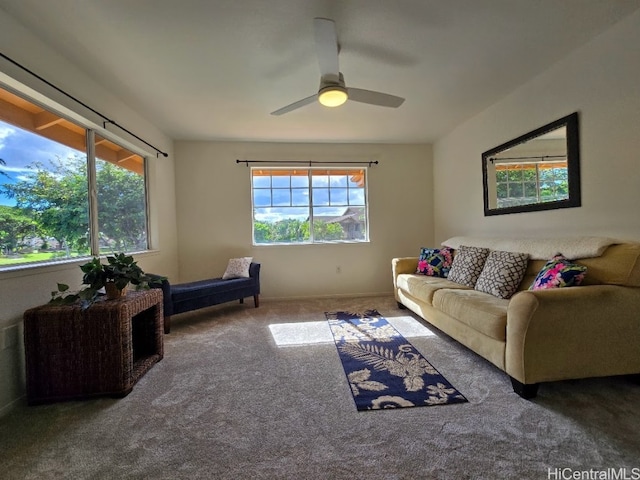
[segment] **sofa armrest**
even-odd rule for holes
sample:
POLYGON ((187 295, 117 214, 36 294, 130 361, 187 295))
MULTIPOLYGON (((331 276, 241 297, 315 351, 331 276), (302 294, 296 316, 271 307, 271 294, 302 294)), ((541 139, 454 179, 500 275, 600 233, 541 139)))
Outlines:
POLYGON ((525 384, 566 379, 640 373, 640 355, 637 350, 640 343, 640 288, 605 285, 594 285, 533 291, 518 292, 510 301, 507 314, 505 371, 513 378, 525 384))
POLYGON ((396 286, 396 280, 397 276, 401 274, 412 273, 416 273, 417 269, 418 261, 418 257, 400 257, 392 259, 392 268, 394 287, 396 286))

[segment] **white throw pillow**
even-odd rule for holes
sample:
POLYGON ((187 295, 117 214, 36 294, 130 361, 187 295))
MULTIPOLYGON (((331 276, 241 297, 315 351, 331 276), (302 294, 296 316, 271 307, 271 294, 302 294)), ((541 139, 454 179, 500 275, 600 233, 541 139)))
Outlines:
POLYGON ((240 258, 233 258, 229 260, 226 270, 221 279, 246 278, 250 277, 249 270, 250 265, 254 257, 242 257, 240 258))

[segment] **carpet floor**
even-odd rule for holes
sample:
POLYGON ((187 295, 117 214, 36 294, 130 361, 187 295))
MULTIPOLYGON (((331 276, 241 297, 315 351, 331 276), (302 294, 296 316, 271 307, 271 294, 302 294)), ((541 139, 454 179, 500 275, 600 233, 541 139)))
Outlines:
POLYGON ((568 472, 627 468, 629 475, 640 466, 640 386, 620 377, 541 384, 537 398, 527 402, 513 392, 506 374, 405 310, 399 310, 391 296, 287 301, 264 300, 257 310, 250 304, 226 304, 174 317, 171 334, 165 337, 165 358, 152 368, 124 399, 101 398, 30 407, 21 404, 0 419, 0 478, 7 479, 392 479, 537 479, 560 478, 558 471, 568 472), (469 402, 444 407, 396 409, 360 412, 353 408, 353 400, 324 315, 324 311, 360 311, 374 307, 448 379, 464 393, 469 402))

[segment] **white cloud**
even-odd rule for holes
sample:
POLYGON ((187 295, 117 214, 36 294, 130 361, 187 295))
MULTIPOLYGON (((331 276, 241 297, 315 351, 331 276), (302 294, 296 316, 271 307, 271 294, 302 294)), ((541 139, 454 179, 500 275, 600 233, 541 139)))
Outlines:
POLYGON ((5 165, 0 165, 0 170, 5 171, 3 172, 23 173, 31 171, 29 168, 19 167, 12 167, 5 165))
POLYGON ((11 127, 6 124, 0 124, 0 148, 1 150, 4 146, 4 140, 8 137, 14 134, 16 131, 15 129, 11 127))

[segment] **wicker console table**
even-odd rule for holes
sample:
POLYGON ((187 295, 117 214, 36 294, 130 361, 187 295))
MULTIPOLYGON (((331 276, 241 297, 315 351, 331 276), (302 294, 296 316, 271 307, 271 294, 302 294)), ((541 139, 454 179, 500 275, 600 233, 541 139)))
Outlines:
POLYGON ((152 366, 163 358, 163 296, 160 290, 152 289, 144 291, 133 291, 118 300, 99 300, 84 311, 78 306, 44 305, 27 310, 24 315, 24 334, 26 365, 27 400, 30 405, 100 395, 125 396, 130 392, 135 384, 152 366))

